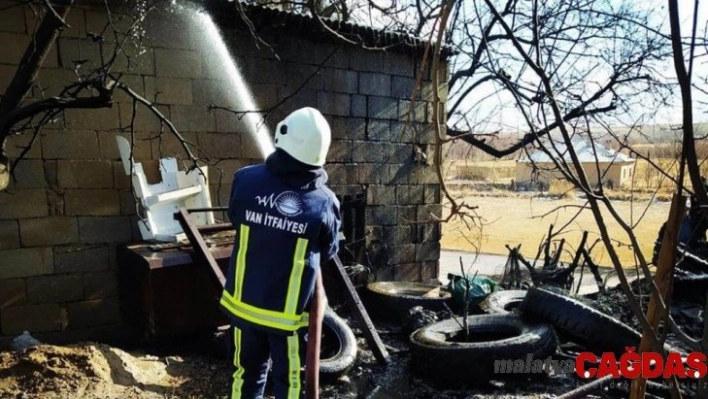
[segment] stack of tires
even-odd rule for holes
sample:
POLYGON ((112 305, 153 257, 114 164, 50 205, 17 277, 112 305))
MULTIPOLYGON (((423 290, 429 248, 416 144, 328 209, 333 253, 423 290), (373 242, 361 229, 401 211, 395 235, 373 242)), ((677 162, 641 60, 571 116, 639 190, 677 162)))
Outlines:
MULTIPOLYGON (((411 350, 411 369, 413 373, 431 382, 447 386, 474 385, 486 384, 491 379, 521 378, 514 362, 529 359, 542 361, 556 354, 559 342, 557 332, 592 351, 624 353, 625 347, 637 346, 641 338, 640 333, 623 323, 577 300, 549 290, 533 287, 527 291, 513 290, 495 292, 489 295, 480 306, 487 314, 468 316, 469 336, 465 336, 461 317, 444 320, 422 328, 410 334, 411 350), (513 370, 499 366, 514 364, 513 370)), ((530 372, 526 369, 525 377, 546 376, 546 373, 530 372)))

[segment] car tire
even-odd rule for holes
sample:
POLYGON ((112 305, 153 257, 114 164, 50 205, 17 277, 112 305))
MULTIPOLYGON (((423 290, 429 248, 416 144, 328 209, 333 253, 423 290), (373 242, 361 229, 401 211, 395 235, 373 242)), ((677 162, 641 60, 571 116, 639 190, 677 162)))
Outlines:
MULTIPOLYGON (((470 335, 477 338, 469 343, 459 338, 464 331, 458 319, 448 319, 420 329, 411 334, 411 371, 415 375, 442 386, 474 386, 487 383, 490 379, 517 378, 522 376, 506 368, 495 370, 498 364, 502 365, 519 360, 525 361, 529 355, 535 360, 543 360, 555 353, 558 341, 553 329, 549 324, 523 321, 519 316, 510 314, 500 315, 480 315, 468 316, 470 335)), ((539 377, 546 374, 538 373, 539 377)))

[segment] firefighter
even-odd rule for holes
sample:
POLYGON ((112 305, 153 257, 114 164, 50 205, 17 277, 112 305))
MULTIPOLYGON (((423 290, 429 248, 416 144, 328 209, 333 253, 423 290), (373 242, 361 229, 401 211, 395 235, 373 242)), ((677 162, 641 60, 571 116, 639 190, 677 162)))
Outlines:
POLYGON ((229 316, 232 324, 234 370, 230 390, 231 398, 262 398, 271 359, 275 398, 301 398, 303 394, 302 370, 304 366, 308 312, 315 295, 324 303, 321 287, 320 264, 332 258, 338 251, 338 234, 341 224, 338 199, 326 185, 327 175, 323 168, 331 140, 330 127, 320 112, 312 108, 303 108, 293 112, 277 125, 274 140, 276 151, 268 156, 264 164, 249 166, 238 170, 234 176, 228 214, 237 233, 227 275, 227 280, 220 302, 222 310, 229 316))

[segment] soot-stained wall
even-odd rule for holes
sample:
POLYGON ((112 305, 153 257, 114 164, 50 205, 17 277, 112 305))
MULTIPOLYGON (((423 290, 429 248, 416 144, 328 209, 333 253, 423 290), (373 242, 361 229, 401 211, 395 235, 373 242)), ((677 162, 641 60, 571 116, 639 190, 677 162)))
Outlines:
MULTIPOLYGON (((305 105, 319 108, 332 125, 333 141, 326 169, 331 187, 338 195, 363 195, 366 200, 365 256, 359 260, 372 266, 379 280, 428 280, 438 277, 440 226, 414 224, 442 215, 441 198, 431 152, 435 134, 431 122, 432 85, 425 75, 408 127, 405 119, 421 56, 407 50, 372 51, 306 35, 307 20, 296 29, 288 28, 292 21, 257 22, 256 29, 265 43, 256 42, 250 32, 220 20, 226 42, 260 111, 265 110, 265 125, 269 131, 289 112, 305 105), (428 154, 428 165, 415 161, 415 152, 428 154)), ((121 321, 117 291, 116 246, 141 240, 136 227, 135 202, 113 138, 117 133, 129 138, 133 104, 129 96, 116 92, 113 107, 67 111, 45 127, 16 169, 16 180, 0 197, 0 337, 10 337, 27 330, 47 340, 86 339, 120 331, 121 321)), ((208 110, 209 105, 240 107, 234 99, 244 95, 231 89, 229 72, 215 62, 216 37, 203 41, 203 33, 195 32, 193 17, 179 11, 155 13, 143 23, 145 39, 140 48, 126 47, 129 58, 121 54, 113 70, 128 86, 155 103, 189 142, 200 149, 196 152, 219 166, 210 170, 213 203, 226 205, 234 170, 263 160, 242 119, 224 110, 208 110)), ((101 6, 79 6, 70 11, 67 27, 45 61, 29 100, 56 95, 65 85, 76 80, 76 61, 83 63, 78 72, 89 70, 101 61, 99 44, 89 37, 105 28, 109 16, 101 6)), ((37 23, 33 12, 27 5, 5 8, 18 2, 0 0, 0 93, 4 93, 30 40, 37 23)), ((139 107, 135 124, 135 159, 145 165, 155 181, 157 159, 170 156, 187 159, 179 142, 169 134, 161 134, 160 122, 149 111, 139 107)), ((6 153, 15 160, 32 139, 31 133, 12 137, 6 144, 6 153)), ((104 57, 117 37, 107 35, 103 44, 104 57)), ((120 23, 118 11, 112 18, 120 23)))

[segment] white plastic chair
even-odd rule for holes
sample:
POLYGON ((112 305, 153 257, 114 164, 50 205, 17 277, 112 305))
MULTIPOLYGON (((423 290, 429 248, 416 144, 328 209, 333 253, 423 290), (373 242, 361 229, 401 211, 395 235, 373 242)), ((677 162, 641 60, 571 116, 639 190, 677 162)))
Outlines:
MULTIPOLYGON (((148 184, 142 165, 132 161, 130 144, 126 138, 119 136, 115 136, 126 175, 132 176, 133 188, 136 195, 145 210, 145 219, 138 221, 141 234, 144 240, 151 240, 167 242, 172 242, 180 240, 183 230, 178 221, 174 219, 174 215, 181 208, 211 208, 211 200, 208 185, 208 174, 206 168, 201 168, 201 172, 196 169, 189 172, 179 171, 176 158, 161 158, 159 164, 162 181, 156 184, 148 184), (131 160, 133 168, 131 172, 131 160)), ((199 212, 191 215, 197 225, 215 224, 213 213, 209 212, 199 212)))

